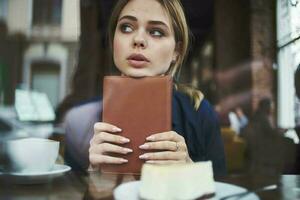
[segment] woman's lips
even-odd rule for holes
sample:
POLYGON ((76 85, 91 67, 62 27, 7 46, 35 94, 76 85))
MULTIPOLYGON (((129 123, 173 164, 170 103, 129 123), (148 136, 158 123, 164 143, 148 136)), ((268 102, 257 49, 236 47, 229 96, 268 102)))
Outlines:
POLYGON ((146 57, 141 54, 133 54, 127 58, 129 65, 130 65, 135 68, 141 68, 145 67, 146 64, 150 62, 149 61, 146 57))
POLYGON ((141 68, 145 67, 145 66, 148 62, 146 61, 142 61, 130 59, 128 61, 129 65, 135 68, 141 68))

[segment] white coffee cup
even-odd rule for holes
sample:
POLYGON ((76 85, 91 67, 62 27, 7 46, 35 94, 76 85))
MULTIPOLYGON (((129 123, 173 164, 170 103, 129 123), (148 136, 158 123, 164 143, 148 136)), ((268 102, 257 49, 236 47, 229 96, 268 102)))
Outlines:
POLYGON ((49 171, 53 168, 56 160, 58 156, 59 146, 59 142, 47 139, 39 138, 25 138, 23 139, 10 140, 6 142, 6 147, 7 153, 12 163, 13 169, 12 171, 16 172, 25 173, 41 173, 49 171))

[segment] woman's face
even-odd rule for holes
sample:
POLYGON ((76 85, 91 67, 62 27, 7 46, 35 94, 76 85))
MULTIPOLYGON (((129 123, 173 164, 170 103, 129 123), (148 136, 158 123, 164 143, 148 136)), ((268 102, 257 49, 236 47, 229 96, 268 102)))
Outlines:
POLYGON ((169 18, 166 12, 159 2, 155 0, 130 0, 120 13, 115 32, 113 44, 113 55, 115 64, 122 73, 128 76, 136 77, 153 76, 165 74, 169 68, 172 60, 176 60, 177 55, 177 51, 175 50, 176 44, 173 29, 169 18))

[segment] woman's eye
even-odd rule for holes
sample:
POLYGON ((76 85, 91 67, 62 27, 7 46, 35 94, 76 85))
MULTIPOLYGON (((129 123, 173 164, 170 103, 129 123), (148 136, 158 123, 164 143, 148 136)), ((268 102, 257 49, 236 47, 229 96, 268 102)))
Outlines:
POLYGON ((151 31, 149 32, 152 36, 159 37, 163 37, 164 35, 164 33, 160 30, 155 30, 157 29, 153 30, 149 30, 151 31))
POLYGON ((130 25, 126 24, 124 24, 120 26, 121 31, 124 33, 129 33, 133 31, 133 29, 130 25))

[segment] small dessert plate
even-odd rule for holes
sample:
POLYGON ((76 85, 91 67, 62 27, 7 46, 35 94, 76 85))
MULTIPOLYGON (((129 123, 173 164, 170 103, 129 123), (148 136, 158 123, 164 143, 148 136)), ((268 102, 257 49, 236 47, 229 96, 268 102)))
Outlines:
MULTIPOLYGON (((127 199, 136 200, 140 200, 139 195, 139 193, 140 181, 134 181, 132 182, 124 183, 120 185, 115 189, 113 193, 114 197, 116 200, 127 199)), ((214 199, 218 199, 226 197, 230 195, 248 191, 247 190, 247 189, 242 187, 231 184, 220 182, 215 182, 216 189, 216 193, 214 197, 211 198, 214 199)), ((250 193, 242 197, 240 197, 237 199, 243 200, 259 200, 259 197, 254 193, 250 193)), ((232 200, 236 199, 238 198, 234 197, 231 198, 228 198, 228 200, 232 200)))
POLYGON ((68 165, 55 164, 52 170, 44 172, 26 173, 17 172, 5 173, 0 172, 0 176, 5 179, 9 180, 9 182, 12 182, 18 184, 35 184, 46 183, 48 182, 54 178, 61 176, 65 173, 71 170, 71 167, 67 166, 68 165))

